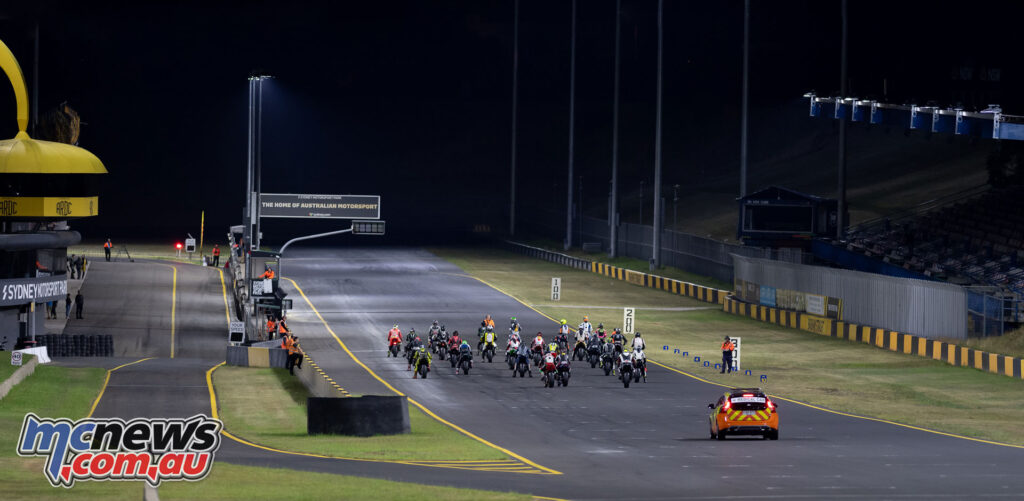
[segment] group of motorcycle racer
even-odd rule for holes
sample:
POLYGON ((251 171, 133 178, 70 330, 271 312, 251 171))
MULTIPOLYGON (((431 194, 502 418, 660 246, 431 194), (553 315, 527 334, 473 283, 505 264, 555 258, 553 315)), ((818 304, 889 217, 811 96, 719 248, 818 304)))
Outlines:
MULTIPOLYGON (((562 385, 568 385, 571 360, 589 361, 594 368, 600 363, 606 374, 620 375, 616 371, 634 371, 646 381, 646 346, 641 333, 636 332, 628 348, 626 336, 616 327, 609 336, 601 322, 595 328, 590 322, 588 316, 584 316, 574 333, 575 346, 569 352, 569 336, 572 330, 565 319, 560 319, 558 331, 548 344, 539 331, 526 346, 522 338, 522 328, 516 317, 511 317, 505 350, 507 363, 514 376, 532 375, 531 365, 538 368, 547 385, 553 386, 546 377, 550 375, 562 385)), ((404 336, 396 323, 387 333, 389 356, 397 356, 399 346, 404 344, 404 356, 407 360, 407 370, 412 371, 414 379, 421 375, 424 379, 431 366, 432 355, 436 353, 443 360, 448 357, 456 374, 469 372, 473 365, 473 351, 469 343, 455 331, 449 334, 445 326, 434 320, 428 329, 425 344, 413 328, 404 336)), ((497 350, 497 337, 494 320, 487 314, 478 327, 477 351, 488 361, 492 360, 497 350)))

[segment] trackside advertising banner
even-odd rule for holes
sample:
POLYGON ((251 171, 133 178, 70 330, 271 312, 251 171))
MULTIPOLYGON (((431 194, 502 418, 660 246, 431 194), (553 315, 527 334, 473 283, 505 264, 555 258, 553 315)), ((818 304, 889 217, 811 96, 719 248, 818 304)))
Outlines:
POLYGON ((86 418, 75 421, 65 418, 42 418, 30 413, 25 416, 17 446, 17 455, 24 457, 45 457, 43 474, 52 486, 71 488, 76 481, 143 480, 155 487, 163 481, 185 480, 197 481, 207 477, 214 462, 214 456, 221 442, 222 421, 202 415, 181 419, 138 418, 127 421, 117 418, 86 418))

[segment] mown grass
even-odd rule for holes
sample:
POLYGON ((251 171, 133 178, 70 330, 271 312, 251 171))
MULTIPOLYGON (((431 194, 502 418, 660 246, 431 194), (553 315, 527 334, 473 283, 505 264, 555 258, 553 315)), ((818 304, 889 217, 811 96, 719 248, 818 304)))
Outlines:
MULTIPOLYGON (((31 411, 42 417, 82 418, 87 414, 103 383, 105 370, 97 368, 69 368, 46 365, 37 367, 36 373, 14 388, 0 403, 0 480, 0 498, 7 500, 137 500, 143 497, 143 482, 78 482, 70 489, 51 487, 43 476, 43 458, 23 458, 16 455, 16 445, 24 415, 31 411)), ((411 483, 289 470, 283 467, 267 468, 240 466, 219 462, 214 464, 210 476, 200 482, 165 482, 158 488, 161 499, 245 500, 258 499, 314 500, 327 499, 360 499, 526 500, 531 498, 526 495, 446 487, 437 487, 411 483)))
POLYGON ((972 338, 965 340, 959 340, 947 339, 945 341, 978 350, 1010 356, 1024 358, 1024 328, 1020 328, 1005 333, 1001 336, 996 336, 981 338, 972 338))
MULTIPOLYGON (((967 368, 953 367, 938 361, 764 323, 714 310, 677 312, 637 310, 636 324, 646 340, 649 356, 653 360, 718 383, 736 386, 761 386, 760 375, 767 375, 766 389, 777 395, 849 413, 871 416, 979 438, 1024 445, 1024 426, 1020 404, 1024 399, 1024 381, 967 368), (725 335, 742 337, 742 363, 753 375, 724 375, 703 366, 703 361, 721 362, 720 344, 725 335), (701 364, 693 363, 694 356, 701 356, 701 364), (686 357, 673 351, 689 352, 686 357)), ((642 307, 708 305, 693 300, 498 250, 439 249, 434 252, 456 264, 468 272, 531 304, 549 304, 550 276, 562 276, 565 290, 562 303, 642 307)), ((592 323, 603 322, 608 328, 621 324, 622 310, 583 310, 545 306, 536 308, 554 318, 567 318, 577 323, 583 314, 589 314, 592 323)), ((709 387, 709 398, 716 396, 718 389, 709 387)))
MULTIPOLYGON (((10 364, 10 360, 11 352, 7 351, 0 352, 0 382, 4 381, 14 373, 21 366, 15 366, 10 364)), ((23 354, 22 365, 23 366, 29 362, 34 356, 32 355, 23 354)))
POLYGON ((350 458, 393 460, 486 460, 509 459, 506 455, 466 436, 428 416, 414 406, 409 407, 411 434, 365 437, 354 437, 331 435, 309 436, 306 431, 306 389, 283 369, 226 367, 215 370, 213 379, 217 393, 219 413, 227 431, 247 440, 278 449, 350 458))

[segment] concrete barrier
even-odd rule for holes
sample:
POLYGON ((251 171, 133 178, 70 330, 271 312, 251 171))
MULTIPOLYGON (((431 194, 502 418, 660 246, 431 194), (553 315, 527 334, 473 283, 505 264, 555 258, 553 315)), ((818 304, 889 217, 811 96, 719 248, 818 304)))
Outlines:
POLYGON ((287 357, 287 351, 279 348, 269 348, 248 346, 226 346, 226 360, 228 365, 252 367, 271 367, 282 368, 286 367, 287 357))
POLYGON ((364 396, 348 398, 333 398, 311 397, 307 399, 307 431, 309 435, 324 434, 332 434, 362 436, 409 433, 411 429, 409 418, 407 398, 403 396, 364 396))

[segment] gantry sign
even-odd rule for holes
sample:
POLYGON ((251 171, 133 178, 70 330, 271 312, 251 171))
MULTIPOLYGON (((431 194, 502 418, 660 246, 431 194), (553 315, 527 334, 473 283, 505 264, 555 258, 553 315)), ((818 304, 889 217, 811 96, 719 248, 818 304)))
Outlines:
POLYGON ((380 219, 380 195, 339 195, 317 194, 285 194, 261 193, 259 213, 261 218, 304 218, 327 219, 380 219))

